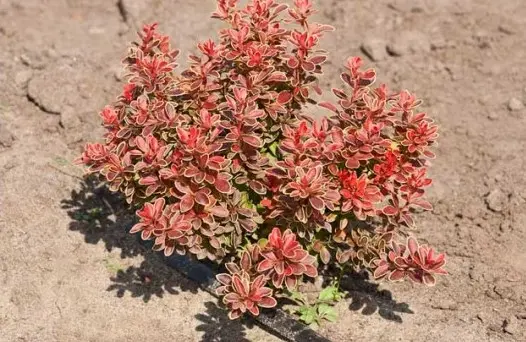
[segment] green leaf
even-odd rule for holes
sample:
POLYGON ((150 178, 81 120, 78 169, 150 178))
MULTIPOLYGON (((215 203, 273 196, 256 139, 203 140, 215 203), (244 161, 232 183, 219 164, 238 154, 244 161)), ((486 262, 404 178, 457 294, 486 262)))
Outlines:
POLYGON ((316 321, 317 315, 315 308, 303 306, 303 307, 300 308, 301 316, 300 314, 300 319, 304 322, 309 325, 316 321))
POLYGON ((337 313, 334 307, 331 306, 327 304, 320 304, 318 307, 318 315, 331 322, 333 322, 337 320, 337 313))
POLYGON ((325 302, 337 302, 343 297, 343 293, 339 291, 338 287, 337 286, 333 284, 333 285, 327 287, 322 290, 319 295, 318 300, 318 301, 325 302))
POLYGON ((323 289, 320 293, 318 299, 321 301, 332 301, 334 298, 334 288, 331 286, 323 289))
POLYGON ((260 238, 257 243, 261 248, 263 248, 267 245, 268 241, 268 239, 264 238, 260 238))
POLYGON ((272 156, 276 156, 276 153, 278 145, 277 141, 273 142, 273 143, 269 145, 269 148, 270 152, 274 155, 272 156))

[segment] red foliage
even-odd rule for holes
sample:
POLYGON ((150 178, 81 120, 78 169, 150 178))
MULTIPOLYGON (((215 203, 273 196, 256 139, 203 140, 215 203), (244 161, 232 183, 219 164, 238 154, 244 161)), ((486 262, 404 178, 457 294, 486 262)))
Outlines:
POLYGON ((449 274, 442 268, 445 264, 445 255, 441 253, 435 254, 434 249, 425 245, 419 246, 415 238, 409 238, 406 245, 393 242, 391 250, 380 259, 375 260, 374 278, 378 278, 386 277, 392 281, 397 281, 407 277, 413 281, 431 286, 435 284, 435 275, 444 275, 449 274))
POLYGON ((237 318, 247 311, 254 315, 259 315, 259 307, 267 308, 271 308, 277 305, 277 301, 272 295, 273 290, 265 286, 266 280, 264 275, 259 275, 253 280, 246 272, 242 271, 233 275, 223 274, 218 275, 218 279, 223 286, 217 293, 223 295, 223 302, 230 310, 229 317, 233 319, 237 318))
POLYGON ((318 273, 314 264, 316 259, 305 250, 302 247, 296 239, 296 235, 291 230, 286 230, 283 234, 279 228, 274 228, 268 238, 268 242, 261 253, 264 259, 257 265, 257 272, 265 275, 272 280, 272 284, 277 288, 282 288, 284 282, 289 290, 295 289, 299 278, 304 274, 311 277, 316 277, 318 273))
POLYGON ((309 22, 310 17, 315 11, 311 0, 296 0, 291 8, 274 0, 252 0, 243 8, 237 8, 237 0, 219 0, 214 15, 228 26, 220 32, 219 42, 208 40, 198 44, 199 54, 190 56, 188 68, 176 74, 178 50, 173 49, 168 37, 158 33, 156 24, 144 26, 138 43, 134 44, 124 62, 129 79, 117 101, 103 110, 101 116, 107 132, 104 143, 88 144, 78 161, 88 166, 88 172, 101 174, 113 191, 121 191, 130 204, 138 207, 139 222, 131 231, 155 242, 155 248, 169 255, 175 252, 227 263, 230 273, 219 277, 224 286, 221 290, 234 318, 247 311, 257 315, 259 308, 276 305, 270 287, 280 291, 294 288, 303 275, 317 276, 317 256, 325 263, 335 259, 344 265, 369 269, 377 276, 397 279, 405 277, 428 284, 434 281, 433 274, 442 274, 443 256, 436 257, 427 247, 414 248, 414 243, 404 249, 394 241, 406 227, 412 226, 414 209, 431 210, 431 204, 424 199, 424 190, 432 181, 426 177, 427 159, 434 156, 430 149, 437 138, 437 127, 427 115, 416 110, 420 102, 409 91, 392 92, 384 85, 373 87, 376 76, 374 69, 363 70, 360 57, 349 58, 341 77, 347 88, 332 90, 338 102, 318 104, 330 111, 328 117, 316 121, 307 113, 306 104, 317 104, 316 95, 322 92, 317 82, 327 55, 318 48, 319 40, 333 27, 309 22), (370 229, 366 232, 356 230, 356 221, 364 221, 370 229), (239 256, 239 249, 250 250, 250 260, 244 252, 239 256))

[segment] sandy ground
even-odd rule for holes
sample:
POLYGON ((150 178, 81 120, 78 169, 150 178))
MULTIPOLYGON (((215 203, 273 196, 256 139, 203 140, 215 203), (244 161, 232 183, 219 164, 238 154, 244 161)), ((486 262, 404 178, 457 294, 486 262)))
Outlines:
MULTIPOLYGON (((122 231, 133 220, 116 198, 94 183, 82 180, 82 170, 70 164, 85 142, 100 139, 98 111, 118 94, 121 82, 120 61, 140 22, 158 20, 163 31, 171 34, 179 48, 190 52, 196 40, 212 36, 220 23, 206 19, 215 7, 214 0, 122 0, 119 7, 114 0, 0 0, 0 230, 4 238, 0 240, 0 341, 179 341, 279 341, 248 322, 229 322, 212 297, 164 266, 157 256, 138 247, 135 239, 122 231)), ((338 28, 323 43, 332 56, 322 83, 336 87, 340 65, 348 55, 368 55, 383 81, 395 88, 409 88, 425 100, 424 106, 441 125, 441 140, 431 172, 435 180, 430 196, 436 211, 419 217, 419 235, 449 255, 449 277, 440 279, 438 286, 429 289, 405 283, 375 285, 364 279, 351 281, 349 298, 339 305, 340 322, 324 326, 320 332, 334 341, 526 341, 526 108, 526 6, 523 0, 377 0, 318 0, 321 10, 317 18, 338 28)))

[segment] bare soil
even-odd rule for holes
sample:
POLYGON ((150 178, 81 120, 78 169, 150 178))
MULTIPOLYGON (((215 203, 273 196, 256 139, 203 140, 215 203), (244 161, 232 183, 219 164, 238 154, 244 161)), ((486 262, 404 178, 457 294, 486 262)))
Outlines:
MULTIPOLYGON (((117 95, 121 85, 120 60, 139 23, 156 20, 183 51, 193 50, 195 41, 212 36, 221 23, 207 19, 216 6, 214 0, 119 0, 0 0, 0 229, 3 237, 0 241, 0 341, 279 341, 249 322, 230 322, 213 297, 199 290, 196 285, 163 265, 158 256, 141 248, 124 230, 133 220, 120 201, 96 183, 82 179, 82 170, 70 164, 85 142, 100 139, 102 133, 97 112, 117 95)), ((322 0, 317 18, 338 28, 323 43, 332 56, 322 83, 327 86, 337 86, 340 66, 348 55, 366 55, 384 82, 397 89, 409 89, 425 100, 424 108, 441 124, 441 140, 431 172, 435 181, 428 198, 435 204, 435 212, 420 216, 418 235, 449 255, 449 277, 443 277, 433 289, 404 283, 376 285, 363 278, 349 280, 350 296, 339 305, 340 322, 323 326, 320 333, 336 341, 526 341, 526 171, 526 6, 523 0, 322 0)))

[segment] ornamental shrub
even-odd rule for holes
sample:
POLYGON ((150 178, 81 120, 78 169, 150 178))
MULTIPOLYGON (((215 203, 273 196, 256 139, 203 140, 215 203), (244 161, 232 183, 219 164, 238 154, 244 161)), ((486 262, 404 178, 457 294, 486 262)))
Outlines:
POLYGON ((277 296, 293 293, 300 282, 320 275, 331 276, 331 270, 367 270, 377 279, 396 281, 406 279, 433 286, 436 275, 446 274, 444 255, 418 243, 407 231, 414 225, 413 213, 418 210, 432 210, 431 204, 424 199, 425 188, 432 183, 425 173, 434 154, 430 150, 438 136, 437 127, 429 117, 417 109, 421 101, 407 91, 393 92, 384 85, 374 86, 376 75, 374 69, 364 69, 360 57, 349 58, 341 75, 344 88, 332 90, 337 101, 319 103, 315 97, 322 92, 317 82, 327 55, 318 46, 324 34, 333 30, 331 26, 310 22, 309 18, 315 11, 310 0, 295 0, 292 7, 270 0, 252 0, 243 8, 237 8, 237 0, 217 0, 217 11, 211 15, 227 24, 219 33, 219 41, 208 40, 198 44, 198 55, 190 55, 188 68, 176 74, 178 50, 173 49, 168 37, 157 32, 157 24, 145 25, 123 62, 130 78, 116 102, 100 113, 106 131, 104 143, 87 144, 78 162, 86 165, 89 173, 97 173, 107 182, 111 190, 123 193, 128 203, 137 208, 138 223, 130 230, 146 240, 153 240, 155 249, 168 256, 177 253, 215 261, 225 266, 225 272, 217 277, 222 286, 218 290, 234 319, 247 311, 256 316, 261 308, 275 307, 277 296), (310 116, 308 104, 323 107, 328 115, 320 119, 310 116))

